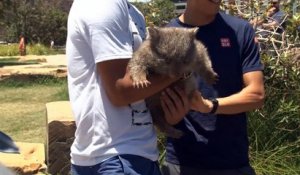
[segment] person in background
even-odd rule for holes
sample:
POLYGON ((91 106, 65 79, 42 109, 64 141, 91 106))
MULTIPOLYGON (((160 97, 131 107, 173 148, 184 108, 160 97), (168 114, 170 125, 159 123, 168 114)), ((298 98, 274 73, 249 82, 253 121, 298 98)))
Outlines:
POLYGON ((51 39, 50 45, 50 49, 54 49, 54 44, 55 44, 53 39, 52 41, 51 39))
MULTIPOLYGON (((66 47, 68 74, 68 86, 70 101, 76 124, 75 139, 71 147, 71 173, 74 175, 87 175, 91 174, 108 175, 126 174, 131 175, 159 175, 160 171, 158 163, 158 159, 157 138, 150 113, 143 99, 152 95, 162 90, 177 80, 162 76, 154 76, 148 79, 152 83, 148 87, 142 88, 135 88, 127 70, 127 64, 133 53, 139 46, 146 37, 145 21, 143 15, 131 4, 125 0, 74 0, 68 18, 68 33, 66 47)), ((183 93, 178 88, 178 94, 183 93)))
POLYGON ((26 47, 25 38, 23 34, 20 35, 19 44, 19 52, 20 56, 25 56, 26 54, 26 47))
POLYGON ((285 15, 285 13, 284 12, 280 10, 280 0, 271 0, 271 4, 266 13, 266 18, 263 18, 259 19, 255 18, 255 19, 250 21, 251 24, 256 28, 256 27, 269 30, 279 27, 278 31, 275 32, 281 33, 283 29, 285 24, 283 22, 285 15), (279 26, 282 25, 284 26, 279 26))
POLYGON ((198 81, 199 91, 196 91, 191 102, 185 103, 187 97, 172 91, 165 91, 161 98, 166 120, 175 127, 185 133, 180 139, 167 138, 165 160, 162 167, 162 173, 165 175, 255 175, 255 171, 251 166, 249 162, 249 144, 247 130, 247 119, 246 112, 262 107, 265 98, 263 76, 263 66, 261 62, 257 43, 255 41, 255 32, 251 25, 246 21, 220 12, 220 8, 221 0, 187 0, 187 7, 185 12, 177 18, 170 21, 168 27, 200 28, 195 36, 199 40, 206 46, 211 59, 213 68, 219 77, 216 83, 212 85, 206 84, 201 77, 197 77, 198 81))

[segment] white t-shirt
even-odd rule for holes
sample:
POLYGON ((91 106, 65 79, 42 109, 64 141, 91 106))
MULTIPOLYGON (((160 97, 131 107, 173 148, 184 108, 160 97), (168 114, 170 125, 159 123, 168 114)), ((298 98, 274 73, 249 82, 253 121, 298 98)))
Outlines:
POLYGON ((139 113, 133 112, 132 108, 139 111, 143 111, 147 109, 144 101, 136 102, 130 106, 118 107, 111 104, 104 90, 101 79, 96 70, 96 63, 114 59, 128 59, 132 57, 133 50, 137 48, 145 37, 145 22, 142 14, 125 0, 75 0, 69 13, 67 45, 66 50, 68 61, 68 85, 71 105, 75 118, 77 129, 75 133, 75 140, 71 148, 71 162, 76 165, 86 166, 98 164, 104 160, 116 155, 123 154, 132 154, 142 156, 155 161, 158 157, 156 134, 152 124, 152 119, 149 112, 139 113))

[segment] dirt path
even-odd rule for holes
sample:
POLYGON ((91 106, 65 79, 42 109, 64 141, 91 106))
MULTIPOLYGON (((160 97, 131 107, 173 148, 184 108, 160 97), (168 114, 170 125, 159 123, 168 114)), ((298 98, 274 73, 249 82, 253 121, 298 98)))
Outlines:
MULTIPOLYGON (((0 68, 0 79, 1 79, 14 75, 22 74, 22 75, 26 74, 30 75, 34 74, 34 75, 38 74, 45 75, 52 75, 62 77, 62 76, 66 76, 67 69, 66 64, 66 56, 64 55, 46 55, 48 56, 42 55, 28 55, 26 56, 19 56, 19 60, 20 62, 30 60, 35 60, 39 63, 37 64, 24 65, 10 66, 5 66, 0 68)), ((0 57, 0 59, 2 58, 6 58, 4 57, 0 57)))

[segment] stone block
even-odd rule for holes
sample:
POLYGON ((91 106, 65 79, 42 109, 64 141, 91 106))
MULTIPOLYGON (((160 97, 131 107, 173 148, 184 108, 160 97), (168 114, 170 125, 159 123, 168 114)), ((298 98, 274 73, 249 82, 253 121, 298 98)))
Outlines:
POLYGON ((47 154, 46 156, 48 168, 48 172, 52 174, 62 174, 62 175, 70 173, 70 147, 74 139, 74 135, 76 127, 71 108, 69 101, 60 101, 56 102, 51 102, 46 104, 47 128, 47 138, 46 136, 47 154))

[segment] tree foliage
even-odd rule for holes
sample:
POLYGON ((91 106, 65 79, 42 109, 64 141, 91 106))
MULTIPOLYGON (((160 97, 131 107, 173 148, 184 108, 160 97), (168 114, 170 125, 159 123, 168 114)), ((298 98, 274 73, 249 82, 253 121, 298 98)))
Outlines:
POLYGON ((57 44, 64 44, 66 37, 67 30, 66 29, 68 11, 63 11, 60 5, 63 0, 48 1, 40 0, 2 0, 0 4, 0 23, 2 23, 4 27, 5 35, 5 39, 9 42, 17 42, 19 38, 19 35, 24 34, 28 42, 33 43, 41 43, 49 45, 50 40, 54 39, 57 44))
MULTIPOLYGON (((0 40, 5 40, 9 42, 18 42, 20 34, 24 34, 27 42, 34 44, 35 43, 41 43, 49 46, 51 40, 55 40, 55 44, 63 45, 65 43, 67 32, 67 20, 68 12, 72 2, 72 0, 53 0, 49 1, 41 0, 0 0, 0 23, 2 27, 0 30, 0 40)), ((141 11, 144 15, 148 26, 150 25, 161 26, 167 23, 171 18, 175 17, 175 7, 172 1, 168 0, 153 0, 147 3, 140 3, 138 2, 134 3, 141 11)))
POLYGON ((144 14, 147 25, 148 26, 154 25, 157 26, 162 26, 169 22, 169 20, 175 17, 176 16, 175 11, 175 6, 173 2, 169 0, 151 0, 151 1, 147 3, 137 2, 132 3, 144 14))

